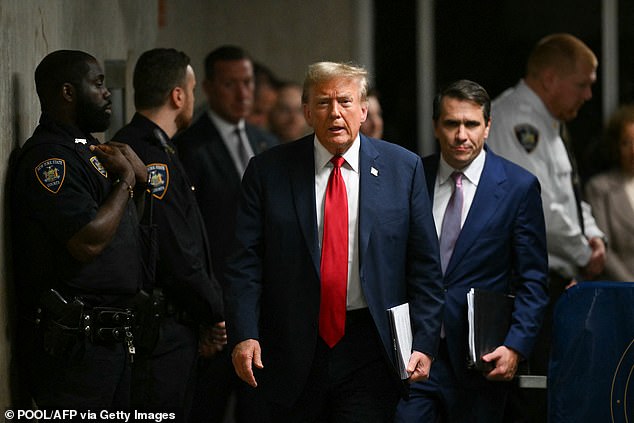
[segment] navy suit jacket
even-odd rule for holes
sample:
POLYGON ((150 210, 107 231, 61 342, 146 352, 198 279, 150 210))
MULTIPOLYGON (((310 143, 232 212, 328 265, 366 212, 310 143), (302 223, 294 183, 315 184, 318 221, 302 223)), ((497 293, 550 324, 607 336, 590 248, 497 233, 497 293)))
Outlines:
MULTIPOLYGON (((268 399, 288 405, 292 404, 305 386, 317 344, 320 295, 320 250, 317 226, 314 181, 314 134, 295 142, 275 147, 252 159, 243 179, 241 204, 238 211, 235 252, 229 260, 224 290, 227 312, 227 328, 230 346, 250 338, 260 340, 264 369, 255 376, 268 399)), ((359 215, 358 219, 361 286, 382 342, 384 356, 393 363, 394 353, 386 309, 409 301, 413 330, 413 349, 435 356, 438 346, 442 300, 441 275, 437 240, 421 160, 418 156, 397 145, 361 136, 360 157, 359 215)), ((395 382, 399 377, 394 369, 395 382)))
MULTIPOLYGON (((187 130, 177 136, 175 140, 180 158, 192 184, 196 189, 195 193, 205 225, 210 246, 213 270, 221 281, 225 270, 225 261, 234 237, 235 219, 239 198, 241 176, 236 168, 219 132, 205 111, 187 130)), ((247 123, 246 128, 247 136, 255 155, 278 143, 275 137, 247 123)))
MULTIPOLYGON (((545 308, 548 302, 547 285, 548 267, 544 220, 539 183, 536 177, 524 169, 494 154, 489 148, 485 147, 487 152, 484 166, 473 202, 455 245, 454 251, 444 275, 445 299, 444 324, 450 360, 457 377, 465 383, 479 383, 485 380, 479 373, 467 370, 467 335, 466 294, 470 288, 516 294, 511 327, 503 344, 517 351, 525 358, 529 356, 540 329, 545 308)), ((435 182, 440 158, 439 153, 424 159, 429 194, 433 203, 435 182)))

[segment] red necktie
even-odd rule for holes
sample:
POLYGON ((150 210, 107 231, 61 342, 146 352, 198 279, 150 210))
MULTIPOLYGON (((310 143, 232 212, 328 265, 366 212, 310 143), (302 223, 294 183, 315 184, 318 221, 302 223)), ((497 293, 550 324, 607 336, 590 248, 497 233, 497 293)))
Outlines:
POLYGON ((326 190, 324 214, 321 265, 321 295, 319 325, 319 333, 328 346, 332 348, 343 337, 345 329, 348 264, 348 205, 345 185, 342 177, 340 168, 344 161, 343 157, 335 156, 331 160, 334 166, 329 178, 326 190))

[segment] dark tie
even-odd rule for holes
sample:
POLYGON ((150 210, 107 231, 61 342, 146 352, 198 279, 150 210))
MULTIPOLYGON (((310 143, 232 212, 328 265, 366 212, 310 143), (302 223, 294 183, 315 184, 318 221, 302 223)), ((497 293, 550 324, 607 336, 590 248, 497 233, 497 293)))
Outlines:
POLYGON ((560 125, 560 134, 570 162, 572 170, 571 175, 571 181, 575 198, 576 205, 579 223, 582 233, 585 233, 585 229, 582 209, 581 204, 581 187, 576 160, 573 152, 568 129, 563 121, 560 125))
POLYGON ((441 229, 440 242, 441 268, 444 275, 453 252, 455 244, 461 229, 461 218, 464 199, 463 197, 462 172, 452 172, 451 177, 454 182, 454 189, 449 201, 444 215, 441 229))
POLYGON ((238 150, 239 158, 242 167, 241 171, 245 170, 248 164, 250 157, 243 139, 242 137, 240 128, 236 126, 235 132, 238 142, 238 150))
POLYGON ((331 160, 334 166, 329 178, 326 190, 323 224, 322 252, 320 269, 321 275, 321 295, 319 325, 319 334, 331 349, 344 335, 346 315, 346 303, 348 264, 348 204, 345 186, 340 169, 345 160, 340 156, 335 156, 331 160))

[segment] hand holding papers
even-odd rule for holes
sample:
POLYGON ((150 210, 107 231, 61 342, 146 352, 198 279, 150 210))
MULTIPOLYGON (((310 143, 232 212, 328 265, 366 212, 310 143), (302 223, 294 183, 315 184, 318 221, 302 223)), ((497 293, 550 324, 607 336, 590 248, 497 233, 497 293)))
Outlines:
POLYGON ((387 310, 391 327, 397 365, 401 378, 406 380, 409 376, 407 368, 411 355, 412 347, 412 334, 409 311, 409 304, 405 303, 398 306, 390 308, 387 310))
POLYGON ((468 342, 469 352, 467 362, 468 366, 477 370, 488 372, 496 366, 493 362, 487 363, 482 360, 482 356, 491 352, 503 344, 510 327, 515 298, 504 293, 487 291, 471 288, 467 295, 468 317, 468 342))

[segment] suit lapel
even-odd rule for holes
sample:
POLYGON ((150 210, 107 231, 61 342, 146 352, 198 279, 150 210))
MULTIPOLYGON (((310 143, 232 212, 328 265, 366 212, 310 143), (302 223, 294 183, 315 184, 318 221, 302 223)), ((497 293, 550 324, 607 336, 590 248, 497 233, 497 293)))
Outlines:
POLYGON ((297 145, 297 160, 293 161, 289 171, 294 205, 299 224, 318 276, 320 273, 320 252, 318 240, 318 234, 316 212, 314 150, 313 143, 314 135, 311 135, 301 140, 296 141, 297 145))
POLYGON ((255 155, 260 153, 267 149, 267 145, 265 141, 261 139, 261 138, 254 128, 250 125, 246 123, 245 129, 249 143, 255 155))
POLYGON ((466 219, 455 245, 454 250, 446 271, 446 276, 450 275, 457 263, 460 263, 463 257, 475 241, 480 235, 487 223, 493 216, 508 188, 506 175, 497 158, 488 150, 485 163, 475 195, 466 219))
POLYGON ((206 112, 202 119, 205 119, 205 125, 204 129, 207 134, 207 139, 212 140, 209 147, 210 153, 210 157, 213 162, 215 167, 223 177, 223 181, 229 179, 235 181, 239 184, 241 180, 241 176, 236 168, 232 158, 218 130, 210 119, 206 112))
POLYGON ((432 205, 434 200, 435 183, 437 175, 440 159, 440 154, 436 153, 423 159, 423 165, 426 181, 428 194, 430 198, 432 205))
POLYGON ((359 213, 358 217, 359 235, 359 251, 360 269, 363 273, 364 256, 368 246, 369 240, 376 217, 376 211, 378 207, 378 195, 381 184, 381 178, 382 164, 380 160, 379 153, 369 139, 362 135, 360 141, 361 141, 359 157, 359 213))

